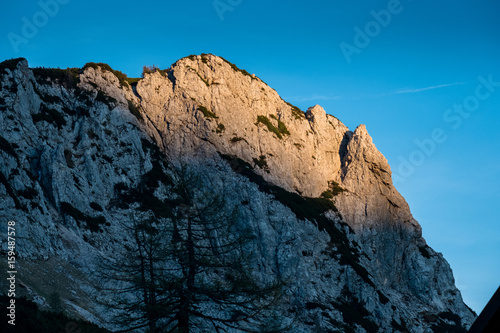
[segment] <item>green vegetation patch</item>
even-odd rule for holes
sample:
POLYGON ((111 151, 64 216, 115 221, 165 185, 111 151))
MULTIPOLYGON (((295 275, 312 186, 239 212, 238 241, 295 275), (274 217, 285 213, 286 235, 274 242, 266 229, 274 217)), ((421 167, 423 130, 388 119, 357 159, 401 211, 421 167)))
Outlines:
POLYGON ((210 85, 209 82, 205 79, 197 72, 196 73, 200 79, 204 82, 207 87, 211 86, 210 85))
POLYGON ((201 55, 201 59, 204 64, 207 64, 208 62, 208 58, 209 54, 202 53, 201 55))
POLYGON ((298 119, 305 118, 305 113, 299 108, 288 102, 284 101, 285 103, 291 107, 292 113, 295 117, 295 119, 298 119))
POLYGON ((52 82, 55 82, 62 85, 68 89, 77 89, 77 85, 80 81, 79 77, 81 70, 78 68, 66 68, 68 69, 52 68, 38 67, 32 69, 35 78, 39 84, 48 84, 52 82))
POLYGON ((221 123, 219 123, 216 129, 216 133, 221 133, 225 131, 225 126, 221 123))
POLYGON ((259 80, 261 80, 256 77, 252 76, 250 73, 243 69, 238 68, 236 65, 221 57, 226 63, 230 65, 232 69, 243 74, 243 75, 248 76, 253 79, 259 80))
POLYGON ((6 69, 8 69, 12 71, 16 69, 19 62, 26 59, 22 58, 15 58, 13 59, 6 60, 0 63, 0 73, 4 72, 7 73, 6 69))
POLYGON ((126 80, 128 84, 132 86, 137 84, 142 78, 128 78, 128 76, 126 80))
POLYGON ((142 77, 144 78, 146 74, 152 74, 158 72, 159 74, 165 78, 167 78, 169 69, 163 70, 162 70, 158 67, 154 65, 150 66, 143 66, 143 68, 142 77))
POLYGON ((160 161, 162 161, 165 168, 166 170, 167 166, 166 165, 167 161, 164 154, 163 153, 155 143, 151 142, 145 138, 141 138, 141 142, 142 146, 144 152, 148 152, 153 159, 160 161))
POLYGON ((267 126, 268 130, 276 134, 276 136, 280 139, 284 138, 283 137, 277 127, 274 126, 271 122, 266 116, 260 115, 261 116, 257 116, 257 123, 255 124, 261 123, 267 126))
POLYGON ((60 129, 64 126, 66 125, 66 121, 62 113, 54 109, 50 108, 43 104, 41 104, 41 112, 36 114, 32 115, 33 122, 37 122, 44 121, 49 123, 54 124, 60 129))
POLYGON ((59 97, 55 95, 44 94, 39 92, 37 92, 40 97, 45 103, 50 104, 63 104, 63 102, 60 97, 59 97))
POLYGON ((127 98, 128 106, 128 107, 130 111, 138 120, 142 121, 144 120, 142 115, 139 109, 133 102, 128 99, 127 98))
POLYGON ((321 197, 329 199, 333 198, 334 196, 331 190, 327 190, 321 193, 321 197))
POLYGON ((271 118, 275 119, 278 123, 278 130, 281 134, 290 135, 290 133, 286 127, 286 125, 278 118, 274 115, 271 115, 271 118))
POLYGON ((248 143, 247 140, 241 137, 236 137, 236 136, 230 139, 231 144, 232 143, 236 143, 240 141, 246 141, 244 142, 248 143))
POLYGON ((10 142, 4 138, 5 137, 0 136, 0 149, 13 157, 16 158, 18 157, 17 153, 16 153, 14 148, 10 142))
POLYGON ((205 106, 201 105, 199 106, 198 106, 197 110, 201 111, 206 118, 212 118, 216 119, 218 118, 215 113, 214 113, 206 108, 205 106))
POLYGON ((104 63, 99 63, 89 62, 84 65, 83 70, 87 68, 93 68, 97 70, 100 68, 103 70, 108 71, 112 73, 117 77, 119 81, 121 86, 126 87, 130 86, 127 80, 127 75, 120 71, 112 69, 108 64, 104 63))
POLYGON ((280 139, 284 138, 283 137, 283 133, 285 135, 290 135, 290 133, 287 129, 284 123, 279 120, 276 116, 272 115, 271 117, 278 121, 278 127, 274 126, 271 121, 267 117, 263 115, 259 115, 258 117, 257 115, 257 119, 256 126, 260 123, 264 124, 270 132, 272 132, 280 139))
POLYGON ((141 177, 141 181, 137 187, 131 188, 124 183, 117 183, 114 188, 115 192, 115 196, 110 204, 122 209, 128 209, 131 204, 138 203, 140 211, 153 211, 155 216, 167 218, 172 216, 172 207, 167 201, 163 201, 157 198, 154 194, 155 190, 162 184, 168 186, 174 183, 172 177, 166 173, 168 165, 164 156, 158 147, 153 143, 144 138, 141 139, 143 150, 151 155, 152 165, 152 169, 141 177))
POLYGON ((100 90, 98 90, 96 98, 96 101, 98 101, 107 105, 110 107, 112 107, 117 104, 117 100, 114 98, 108 95, 102 91, 100 90))
POLYGON ((355 323, 361 326, 368 332, 371 333, 375 333, 379 331, 379 326, 366 317, 370 316, 370 312, 365 308, 364 304, 359 301, 346 287, 342 290, 343 298, 343 302, 337 303, 332 301, 332 305, 341 312, 344 321, 347 325, 352 327, 355 323))
POLYGON ((268 173, 270 172, 269 167, 266 160, 266 156, 264 155, 260 155, 258 159, 257 158, 253 158, 253 163, 254 161, 255 165, 264 170, 268 173))
POLYGON ((160 183, 164 184, 166 186, 170 185, 174 183, 172 177, 167 174, 162 167, 162 166, 158 160, 153 160, 152 165, 152 169, 143 175, 141 181, 141 185, 145 186, 148 189, 153 191, 158 187, 160 183))
POLYGON ((330 190, 334 197, 335 196, 336 196, 343 192, 347 191, 347 190, 343 188, 335 181, 330 181, 328 182, 330 190))
POLYGON ((0 170, 0 184, 3 184, 5 188, 8 195, 13 199, 15 206, 16 209, 21 209, 22 207, 14 190, 11 186, 7 179, 7 178, 0 170))
POLYGON ((283 122, 279 120, 278 121, 278 128, 279 132, 286 135, 290 135, 290 133, 283 122))
POLYGON ((158 184, 158 179, 152 178, 148 181, 142 182, 142 187, 134 188, 129 188, 125 183, 117 183, 114 188, 116 196, 112 204, 117 207, 123 209, 128 209, 131 204, 138 203, 139 205, 138 209, 141 211, 152 211, 156 217, 168 218, 172 218, 172 206, 167 201, 163 201, 157 198, 154 194, 154 189, 158 184), (148 187, 148 185, 152 185, 153 187, 148 187))
POLYGON ((102 232, 101 226, 104 225, 108 226, 111 224, 106 221, 105 217, 101 215, 94 217, 87 215, 76 208, 68 202, 60 202, 60 210, 61 214, 66 215, 72 216, 80 227, 81 222, 85 223, 84 227, 92 232, 102 232))
POLYGON ((347 190, 341 187, 337 182, 333 181, 329 181, 328 183, 329 185, 329 189, 323 192, 322 191, 321 197, 329 199, 333 198, 333 197, 338 195, 343 192, 347 191, 347 190))
POLYGON ((31 200, 37 197, 38 196, 38 192, 32 187, 27 187, 23 190, 18 191, 18 194, 28 200, 31 200))

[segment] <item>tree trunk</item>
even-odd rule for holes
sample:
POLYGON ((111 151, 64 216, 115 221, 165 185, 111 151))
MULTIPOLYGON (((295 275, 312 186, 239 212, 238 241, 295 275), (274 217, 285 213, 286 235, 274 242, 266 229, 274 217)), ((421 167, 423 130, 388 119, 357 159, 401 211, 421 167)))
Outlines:
POLYGON ((156 313, 157 309, 156 308, 156 285, 155 287, 156 275, 154 269, 154 259, 152 254, 152 250, 151 248, 148 254, 149 276, 150 279, 149 284, 149 302, 150 300, 148 311, 149 322, 150 332, 152 333, 156 333, 156 320, 157 322, 156 313))
POLYGON ((196 272, 195 252, 194 245, 192 225, 192 221, 188 217, 187 226, 187 235, 186 248, 188 254, 187 263, 186 289, 184 293, 180 296, 180 308, 179 310, 177 324, 180 332, 185 333, 190 333, 190 309, 193 304, 193 295, 196 272))
POLYGON ((148 292, 148 284, 146 276, 147 267, 146 266, 146 261, 145 257, 143 253, 143 246, 140 237, 137 230, 135 232, 135 238, 137 245, 139 254, 140 266, 141 281, 143 292, 143 302, 145 306, 146 314, 145 314, 148 321, 148 325, 151 333, 153 333, 155 329, 154 324, 151 320, 149 313, 148 307, 150 303, 150 296, 151 296, 148 292))

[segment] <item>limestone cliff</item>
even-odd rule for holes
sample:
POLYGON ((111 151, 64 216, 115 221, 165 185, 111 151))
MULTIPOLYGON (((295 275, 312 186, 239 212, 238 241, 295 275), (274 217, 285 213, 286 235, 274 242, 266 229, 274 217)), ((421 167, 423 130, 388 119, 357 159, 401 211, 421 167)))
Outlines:
MULTIPOLYGON (((109 318, 96 298, 102 297, 93 286, 92 277, 99 255, 113 256, 113 245, 121 240, 120 224, 140 205, 116 205, 120 186, 134 187, 161 162, 157 150, 173 163, 183 160, 204 174, 218 190, 231 194, 231 200, 242 209, 240 219, 255 232, 255 274, 263 279, 274 274, 287 281, 286 297, 276 306, 282 317, 295 317, 293 332, 351 331, 362 332, 425 332, 460 331, 471 325, 475 315, 464 303, 455 285, 451 269, 443 257, 427 246, 405 200, 392 185, 390 166, 373 143, 364 125, 352 131, 317 104, 304 112, 282 100, 278 93, 256 77, 215 55, 184 57, 167 70, 154 70, 132 85, 104 66, 90 66, 74 71, 30 69, 25 60, 3 62, 0 68, 0 157, 0 184, 2 232, 6 229, 4 221, 16 219, 22 236, 18 245, 21 281, 26 293, 45 307, 51 307, 46 298, 56 291, 70 313, 104 325, 109 318), (313 216, 302 214, 278 193, 284 193, 304 201, 322 196, 334 203, 336 209, 313 216)), ((162 185, 155 193, 156 199, 168 197, 168 188, 162 185)))

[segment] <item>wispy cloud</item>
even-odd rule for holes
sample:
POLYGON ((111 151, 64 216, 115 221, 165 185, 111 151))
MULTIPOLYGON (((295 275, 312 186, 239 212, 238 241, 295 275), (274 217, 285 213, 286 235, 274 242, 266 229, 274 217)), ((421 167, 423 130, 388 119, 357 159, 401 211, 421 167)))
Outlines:
POLYGON ((316 95, 306 96, 288 96, 283 99, 288 100, 296 102, 302 102, 317 101, 321 101, 338 100, 344 98, 341 96, 332 96, 318 95, 314 94, 316 95))
POLYGON ((467 82, 457 82, 453 83, 445 84, 430 86, 422 88, 406 88, 400 89, 394 92, 394 94, 395 94, 416 93, 424 91, 437 89, 447 87, 461 85, 465 84, 467 82))
POLYGON ((429 86, 420 88, 402 88, 387 92, 383 93, 373 94, 360 94, 353 96, 333 95, 322 95, 316 94, 303 96, 290 96, 284 97, 284 100, 295 102, 328 101, 336 100, 353 101, 358 100, 378 98, 391 96, 399 94, 409 94, 448 87, 462 85, 467 84, 467 82, 456 82, 452 83, 429 86))

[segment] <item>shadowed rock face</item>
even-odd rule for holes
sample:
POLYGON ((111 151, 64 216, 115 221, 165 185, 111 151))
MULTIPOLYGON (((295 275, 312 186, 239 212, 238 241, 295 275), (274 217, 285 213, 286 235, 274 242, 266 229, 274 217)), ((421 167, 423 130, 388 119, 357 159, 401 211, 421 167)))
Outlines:
MULTIPOLYGON (((293 305, 299 319, 295 332, 326 330, 346 325, 359 332, 370 331, 369 326, 348 322, 341 305, 357 300, 371 313, 365 317, 384 331, 427 332, 440 325, 469 327, 474 318, 455 286, 451 270, 444 258, 426 245, 419 224, 412 216, 408 205, 392 184, 390 165, 375 146, 364 125, 352 131, 317 104, 304 113, 282 100, 277 93, 258 78, 213 55, 183 57, 168 70, 148 74, 133 88, 122 84, 112 72, 88 66, 79 76, 78 86, 68 88, 60 80, 35 76, 24 60, 0 73, 2 87, 0 123, 1 136, 13 147, 14 154, 4 145, 0 153, 3 160, 0 170, 5 179, 0 186, 2 216, 18 220, 28 238, 20 242, 20 253, 27 271, 22 278, 32 297, 39 297, 41 305, 50 306, 42 300, 56 288, 42 279, 36 280, 28 276, 39 276, 41 258, 50 262, 49 272, 59 265, 66 267, 68 278, 60 280, 61 298, 73 313, 101 323, 108 319, 92 304, 97 292, 90 287, 76 288, 66 281, 89 281, 98 251, 113 257, 113 244, 121 239, 119 221, 125 221, 134 207, 118 209, 112 205, 118 183, 136 186, 144 174, 151 170, 156 158, 144 145, 144 139, 154 142, 171 162, 187 161, 223 190, 230 193, 233 203, 248 202, 242 209, 241 220, 256 231, 255 248, 260 258, 255 260, 255 275, 263 279, 277 272, 292 281, 285 300, 276 308, 284 313, 293 305), (345 264, 337 257, 326 254, 325 249, 338 246, 332 237, 279 200, 277 196, 223 161, 219 154, 236 157, 253 166, 253 171, 269 184, 306 197, 318 197, 328 190, 340 214, 328 213, 326 218, 345 234, 353 248, 359 243, 359 263, 370 275, 363 277, 362 270, 345 264), (103 216, 109 223, 98 232, 86 229, 83 223, 61 212, 61 203, 69 203, 88 216, 103 216), (129 113, 132 106, 141 113, 142 121, 129 113), (100 212, 92 209, 89 203, 97 204, 104 209, 100 212), (351 234, 341 223, 341 218, 355 232, 351 234), (458 322, 449 319, 448 313, 458 315, 458 322)), ((161 197, 169 194, 164 188, 155 194, 161 197)))

